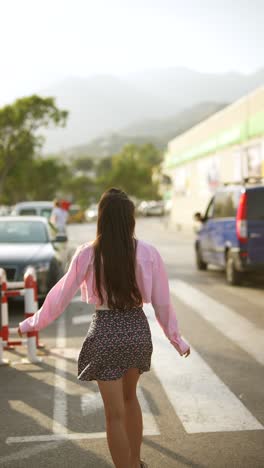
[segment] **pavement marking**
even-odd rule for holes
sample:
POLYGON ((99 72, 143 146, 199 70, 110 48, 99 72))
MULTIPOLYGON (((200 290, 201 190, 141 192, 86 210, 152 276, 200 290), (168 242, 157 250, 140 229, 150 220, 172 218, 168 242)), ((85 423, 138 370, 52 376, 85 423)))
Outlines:
MULTIPOLYGON (((159 430, 154 417, 152 414, 151 410, 142 390, 139 386, 137 392, 138 397, 142 411, 144 432, 145 435, 156 435, 160 434, 159 430)), ((86 393, 81 396, 81 403, 82 415, 87 416, 96 412, 99 410, 103 409, 103 403, 100 392, 93 393, 86 393)))
MULTIPOLYGON (((42 442, 47 442, 63 440, 97 439, 106 438, 106 432, 86 433, 75 433, 63 431, 52 434, 8 437, 6 440, 7 444, 19 443, 42 442)), ((141 388, 138 388, 138 395, 142 411, 144 428, 142 433, 146 436, 159 435, 160 433, 154 417, 152 414, 148 403, 141 388)), ((93 394, 87 394, 81 395, 81 407, 83 416, 87 416, 103 408, 103 404, 100 392, 97 392, 93 394)))
POLYGON ((51 348, 50 350, 50 354, 56 356, 67 359, 71 359, 75 361, 79 360, 78 359, 78 356, 80 352, 80 348, 73 348, 67 347, 69 348, 51 348))
MULTIPOLYGON (((106 432, 97 432, 92 433, 72 433, 50 434, 51 435, 44 434, 44 435, 13 437, 8 437, 6 441, 7 444, 21 443, 40 442, 63 441, 71 440, 94 439, 104 439, 107 437, 106 432)), ((159 435, 159 433, 155 430, 146 432, 144 428, 143 433, 144 436, 148 436, 159 435)))
POLYGON ((40 442, 47 442, 54 441, 69 440, 92 439, 99 439, 106 438, 106 432, 99 432, 97 433, 72 433, 50 434, 17 437, 9 437, 6 441, 7 444, 19 443, 40 442))
MULTIPOLYGON (((7 444, 17 443, 38 442, 47 442, 64 440, 97 439, 106 438, 106 432, 88 433, 72 433, 68 431, 67 424, 67 398, 66 389, 67 381, 66 377, 67 363, 66 359, 62 359, 62 357, 67 357, 66 338, 65 316, 63 314, 59 319, 57 323, 56 352, 60 357, 55 360, 54 396, 53 421, 53 434, 49 434, 25 436, 9 437, 5 440, 7 444)), ((156 435, 160 434, 159 430, 147 402, 141 389, 139 389, 139 396, 141 403, 142 411, 144 419, 144 435, 156 435)), ((83 412, 90 412, 92 408, 96 410, 103 406, 100 393, 96 393, 95 399, 90 398, 86 395, 82 395, 81 406, 83 412), (99 396, 101 401, 99 404, 99 396)), ((76 357, 75 353, 76 349, 70 348, 70 357, 76 357)))
POLYGON ((85 315, 79 315, 81 316, 76 316, 72 318, 72 323, 75 325, 86 323, 92 322, 91 321, 91 316, 85 315))
POLYGON ((137 389, 137 393, 142 412, 143 420, 143 431, 144 435, 159 435, 160 433, 158 426, 156 422, 155 418, 152 413, 148 402, 145 396, 144 395, 142 388, 139 386, 137 389))
POLYGON ((71 301, 71 303, 79 303, 83 302, 81 298, 81 296, 75 296, 71 301))
POLYGON ((53 422, 52 418, 46 415, 41 411, 40 411, 32 406, 31 406, 25 402, 20 400, 9 400, 8 403, 10 408, 17 413, 19 413, 24 416, 28 419, 30 418, 31 420, 36 422, 39 426, 42 426, 42 430, 45 429, 48 431, 50 431, 52 427, 53 422))
POLYGON ((33 456, 38 454, 44 451, 52 450, 53 449, 57 449, 60 444, 60 441, 59 441, 47 444, 43 444, 36 446, 28 448, 24 448, 14 453, 4 456, 0 457, 0 463, 2 466, 6 466, 1 464, 3 464, 3 463, 7 464, 7 463, 32 457, 33 456))
MULTIPOLYGON (((75 440, 90 439, 104 439, 107 437, 106 432, 81 433, 80 433, 69 433, 54 434, 50 434, 27 436, 7 437, 6 442, 8 445, 16 443, 44 442, 59 441, 75 440)), ((148 436, 159 435, 160 433, 158 429, 153 426, 152 428, 143 428, 143 435, 148 436)))
MULTIPOLYGON (((67 409, 66 386, 66 377, 67 363, 66 359, 56 358, 55 363, 54 393, 53 421, 53 433, 55 434, 68 433, 67 424, 67 409)), ((57 327, 56 348, 66 348, 66 334, 65 317, 63 314, 59 319, 57 323, 57 327)))
POLYGON ((188 284, 180 280, 170 280, 170 287, 171 293, 175 295, 180 301, 189 306, 203 318, 209 322, 218 330, 244 350, 260 364, 264 366, 264 361, 263 330, 259 329, 252 323, 242 316, 240 315, 230 308, 220 303, 188 284))
POLYGON ((97 392, 93 393, 88 393, 81 395, 81 409, 83 416, 87 416, 96 412, 99 410, 103 409, 103 403, 102 398, 100 392, 97 392))
POLYGON ((236 396, 221 380, 193 348, 190 356, 186 359, 180 356, 166 338, 156 320, 153 309, 151 305, 145 305, 144 309, 149 320, 151 328, 154 346, 152 361, 152 365, 155 371, 157 377, 160 381, 176 413, 183 425, 187 433, 196 433, 230 431, 257 430, 263 430, 264 428, 236 396))

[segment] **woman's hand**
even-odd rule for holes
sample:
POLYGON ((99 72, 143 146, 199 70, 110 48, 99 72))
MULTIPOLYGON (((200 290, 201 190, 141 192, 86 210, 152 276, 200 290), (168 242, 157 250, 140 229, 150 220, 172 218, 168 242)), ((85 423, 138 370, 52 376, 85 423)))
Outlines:
POLYGON ((22 338, 23 335, 19 326, 17 332, 20 337, 22 338))
POLYGON ((188 357, 190 354, 190 348, 188 348, 188 350, 183 354, 181 355, 184 356, 185 358, 188 357))

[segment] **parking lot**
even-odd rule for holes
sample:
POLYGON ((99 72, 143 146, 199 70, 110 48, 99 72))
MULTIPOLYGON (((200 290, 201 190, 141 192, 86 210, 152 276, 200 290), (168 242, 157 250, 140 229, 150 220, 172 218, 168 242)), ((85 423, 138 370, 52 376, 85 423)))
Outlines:
MULTIPOLYGON (((143 457, 151 468, 196 467, 221 468, 259 468, 263 466, 264 419, 263 394, 264 381, 263 368, 264 361, 263 340, 264 317, 263 306, 264 293, 262 280, 249 279, 240 287, 227 286, 223 273, 215 268, 202 272, 196 272, 193 250, 193 233, 189 232, 178 232, 167 229, 163 218, 138 219, 137 236, 154 244, 160 251, 166 263, 172 296, 183 335, 192 347, 192 354, 187 360, 181 359, 165 337, 155 319, 152 307, 146 304, 145 310, 150 322, 154 346, 151 371, 140 378, 139 397, 143 409, 144 425, 143 457)), ((22 364, 21 359, 25 357, 26 349, 21 347, 4 353, 11 361, 11 365, 1 367, 0 403, 1 407, 0 432, 0 466, 17 468, 56 467, 102 467, 112 466, 107 447, 102 402, 95 382, 84 383, 76 379, 76 360, 93 312, 92 307, 82 303, 78 294, 62 316, 40 334, 46 348, 37 352, 42 360, 36 364, 22 364)), ((95 224, 69 225, 69 236, 72 249, 81 243, 93 239, 95 235, 95 224)), ((20 305, 10 309, 11 322, 14 327, 24 314, 20 305)))

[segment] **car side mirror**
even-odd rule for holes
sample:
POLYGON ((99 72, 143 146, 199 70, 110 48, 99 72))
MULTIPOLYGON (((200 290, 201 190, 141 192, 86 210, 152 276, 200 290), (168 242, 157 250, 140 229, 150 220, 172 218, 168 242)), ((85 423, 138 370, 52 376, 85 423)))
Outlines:
POLYGON ((57 234, 54 240, 54 242, 67 242, 68 240, 68 238, 66 234, 57 234))
POLYGON ((194 220, 200 222, 204 222, 205 220, 203 216, 202 216, 200 212, 196 212, 194 215, 194 220))

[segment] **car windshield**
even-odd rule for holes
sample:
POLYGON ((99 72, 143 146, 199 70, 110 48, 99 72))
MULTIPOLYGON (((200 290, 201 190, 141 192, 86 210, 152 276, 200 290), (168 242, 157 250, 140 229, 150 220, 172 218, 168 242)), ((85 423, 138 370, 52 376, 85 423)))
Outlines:
POLYGON ((52 212, 52 208, 42 208, 40 212, 40 216, 43 216, 47 218, 48 220, 50 217, 52 212))
POLYGON ((0 243, 44 243, 48 242, 48 238, 47 231, 45 226, 42 222, 32 221, 22 221, 10 220, 8 221, 0 221, 0 243))

